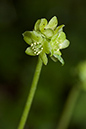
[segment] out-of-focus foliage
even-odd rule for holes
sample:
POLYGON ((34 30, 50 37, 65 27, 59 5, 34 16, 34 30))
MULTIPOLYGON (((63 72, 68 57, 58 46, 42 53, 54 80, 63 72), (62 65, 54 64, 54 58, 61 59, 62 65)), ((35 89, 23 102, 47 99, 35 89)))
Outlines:
MULTIPOLYGON (((27 47, 22 38, 22 33, 26 30, 32 30, 33 26, 37 19, 44 18, 48 19, 48 22, 53 16, 57 16, 59 20, 59 25, 64 23, 66 27, 64 29, 71 44, 69 48, 61 51, 65 60, 65 65, 62 67, 59 62, 55 63, 50 59, 48 65, 43 67, 35 96, 29 116, 26 125, 26 129, 30 128, 31 129, 54 129, 57 125, 66 100, 69 92, 71 88, 76 82, 76 78, 73 76, 74 74, 73 68, 79 64, 82 60, 86 60, 86 40, 85 36, 86 26, 85 27, 86 19, 86 0, 68 0, 64 1, 52 0, 13 0, 0 0, 0 129, 16 129, 22 113, 27 96, 30 87, 34 72, 37 61, 37 57, 32 57, 25 55, 24 51, 27 47)), ((86 129, 86 91, 81 91, 80 95, 77 101, 71 121, 68 129, 86 129)))

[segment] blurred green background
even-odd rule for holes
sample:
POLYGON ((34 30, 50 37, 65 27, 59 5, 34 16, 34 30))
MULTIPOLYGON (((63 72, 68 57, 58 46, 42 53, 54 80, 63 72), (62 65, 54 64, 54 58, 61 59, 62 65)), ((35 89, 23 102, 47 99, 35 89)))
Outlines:
MULTIPOLYGON (((33 76, 37 61, 37 57, 31 57, 25 54, 24 52, 28 45, 24 42, 22 37, 22 33, 27 30, 33 30, 33 26, 37 19, 41 18, 45 18, 49 20, 51 18, 55 15, 57 16, 59 21, 59 25, 65 24, 64 30, 67 35, 67 39, 71 40, 69 48, 62 50, 64 61, 65 59, 65 64, 63 68, 59 62, 55 63, 50 59, 48 65, 43 67, 35 96, 29 116, 26 124, 25 129, 55 129, 58 124, 63 108, 69 92, 76 81, 75 77, 73 76, 74 72, 73 70, 79 62, 86 59, 86 4, 86 0, 27 0, 0 0, 0 129, 17 129, 18 124, 24 107, 33 76)), ((68 129, 86 129, 86 92, 81 91, 74 110, 68 129)))

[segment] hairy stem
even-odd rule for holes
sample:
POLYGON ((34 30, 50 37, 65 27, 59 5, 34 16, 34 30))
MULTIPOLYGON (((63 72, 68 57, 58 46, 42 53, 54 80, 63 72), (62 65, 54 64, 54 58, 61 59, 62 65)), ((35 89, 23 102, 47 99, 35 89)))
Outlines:
POLYGON ((33 99, 37 86, 37 85, 39 78, 42 67, 42 60, 40 58, 39 56, 38 61, 35 72, 32 83, 29 95, 28 96, 24 110, 19 124, 18 129, 23 129, 24 127, 29 113, 33 99))
POLYGON ((80 87, 76 86, 74 86, 70 92, 67 100, 65 104, 65 106, 60 120, 58 125, 57 129, 67 129, 69 125, 73 112, 76 102, 80 92, 80 87))

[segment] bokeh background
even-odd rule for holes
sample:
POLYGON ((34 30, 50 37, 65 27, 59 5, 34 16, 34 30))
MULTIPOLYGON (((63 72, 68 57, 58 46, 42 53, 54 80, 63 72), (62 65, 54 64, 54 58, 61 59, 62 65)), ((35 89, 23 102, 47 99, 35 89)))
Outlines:
MULTIPOLYGON (((65 24, 64 30, 66 34, 68 39, 70 40, 70 44, 69 48, 62 50, 64 61, 65 59, 65 64, 63 67, 59 62, 55 63, 50 59, 48 65, 43 67, 35 96, 29 116, 26 124, 25 129, 55 129, 58 124, 65 102, 70 91, 73 85, 75 85, 76 79, 73 75, 74 75, 74 70, 79 63, 80 62, 86 59, 86 1, 84 0, 26 0, 0 0, 0 129, 16 129, 17 127, 23 110, 30 87, 37 62, 37 57, 31 57, 25 54, 25 49, 27 48, 27 44, 23 40, 22 33, 27 30, 33 30, 33 26, 37 19, 41 18, 45 18, 49 20, 51 18, 55 15, 57 16, 59 21, 59 25, 65 24)), ((86 129, 86 92, 82 90, 77 100, 68 129, 86 129)))

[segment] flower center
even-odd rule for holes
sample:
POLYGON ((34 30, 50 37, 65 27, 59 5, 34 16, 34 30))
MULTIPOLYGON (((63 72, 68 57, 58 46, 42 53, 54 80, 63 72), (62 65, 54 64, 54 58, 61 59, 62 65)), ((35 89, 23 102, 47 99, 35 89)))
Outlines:
POLYGON ((39 42, 35 42, 31 44, 31 47, 34 52, 34 54, 38 55, 42 52, 43 48, 42 44, 39 42))

